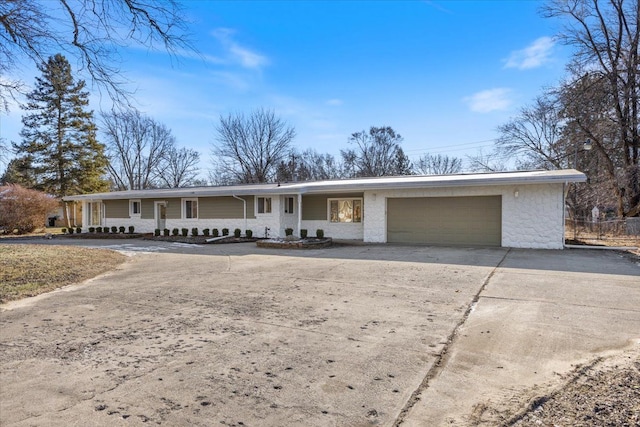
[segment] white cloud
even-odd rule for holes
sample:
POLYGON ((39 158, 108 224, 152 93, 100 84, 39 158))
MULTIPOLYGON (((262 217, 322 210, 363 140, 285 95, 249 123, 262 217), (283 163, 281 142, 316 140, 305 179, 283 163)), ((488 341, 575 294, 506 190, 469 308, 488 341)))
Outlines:
POLYGON ((246 77, 241 75, 237 73, 221 71, 216 71, 211 74, 214 79, 228 87, 232 88, 239 91, 246 91, 250 88, 250 84, 246 77))
POLYGON ((542 37, 537 39, 530 45, 524 49, 513 51, 505 61, 505 68, 516 68, 522 70, 530 69, 540 67, 549 61, 555 42, 551 37, 542 37))
POLYGON ((226 49, 231 61, 238 63, 244 68, 259 69, 269 63, 268 58, 241 45, 232 38, 236 31, 226 28, 218 28, 211 33, 222 45, 226 49))
POLYGON ((222 58, 211 55, 183 49, 179 49, 181 50, 176 51, 176 55, 185 58, 191 59, 202 60, 207 63, 214 64, 224 64, 227 62, 222 58))
POLYGON ((340 99, 334 98, 326 101, 325 104, 329 106, 339 106, 343 105, 343 101, 340 99))
POLYGON ((463 99, 472 111, 482 113, 488 113, 494 111, 503 110, 508 109, 512 102, 510 98, 511 89, 505 88, 495 88, 478 92, 470 96, 463 99))

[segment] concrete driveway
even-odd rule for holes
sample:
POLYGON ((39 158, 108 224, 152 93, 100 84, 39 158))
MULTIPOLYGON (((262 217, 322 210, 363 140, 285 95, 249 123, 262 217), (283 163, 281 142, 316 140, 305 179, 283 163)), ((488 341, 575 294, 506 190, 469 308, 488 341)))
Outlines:
POLYGON ((250 244, 215 245, 177 250, 142 250, 143 242, 126 242, 131 260, 112 273, 51 294, 3 306, 0 315, 0 424, 8 426, 133 425, 303 425, 307 426, 430 425, 472 422, 471 412, 492 393, 499 398, 515 388, 530 386, 532 374, 543 380, 573 363, 609 349, 626 347, 640 335, 640 266, 614 252, 568 251, 532 251, 389 246, 349 246, 303 251, 261 250, 250 244))

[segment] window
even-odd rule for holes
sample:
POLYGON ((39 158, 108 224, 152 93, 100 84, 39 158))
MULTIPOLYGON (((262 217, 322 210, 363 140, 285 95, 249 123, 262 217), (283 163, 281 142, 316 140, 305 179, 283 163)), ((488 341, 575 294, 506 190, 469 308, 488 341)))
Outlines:
POLYGON ((362 220, 362 199, 329 199, 329 208, 330 222, 339 223, 360 223, 362 220))
POLYGON ((285 197, 284 210, 285 213, 292 214, 294 213, 294 197, 285 197))
POLYGON ((272 201, 270 197, 258 197, 257 200, 258 208, 257 210, 259 214, 264 214, 273 212, 272 211, 271 205, 272 207, 272 201))
POLYGON ((101 202, 87 202, 87 218, 88 226, 100 226, 101 224, 103 206, 101 202))
POLYGON ((190 219, 198 219, 198 199, 183 199, 183 218, 190 219))
POLYGON ((130 200, 129 205, 129 210, 130 216, 140 216, 141 214, 141 201, 139 200, 130 200))

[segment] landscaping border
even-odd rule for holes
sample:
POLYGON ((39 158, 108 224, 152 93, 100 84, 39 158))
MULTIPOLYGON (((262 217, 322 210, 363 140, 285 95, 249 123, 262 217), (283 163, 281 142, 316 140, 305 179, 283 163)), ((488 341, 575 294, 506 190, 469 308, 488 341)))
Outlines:
POLYGON ((281 239, 269 239, 259 240, 256 242, 258 247, 265 248, 296 249, 317 249, 330 247, 333 243, 332 238, 324 238, 320 239, 316 238, 308 238, 306 239, 297 239, 293 240, 281 239))

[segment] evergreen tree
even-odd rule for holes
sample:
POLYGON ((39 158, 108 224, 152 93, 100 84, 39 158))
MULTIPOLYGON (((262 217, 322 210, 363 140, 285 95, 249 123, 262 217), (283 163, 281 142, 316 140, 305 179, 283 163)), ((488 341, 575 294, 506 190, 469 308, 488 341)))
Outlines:
POLYGON ((88 103, 88 92, 84 91, 85 82, 81 80, 76 83, 71 73, 71 66, 63 55, 57 54, 39 67, 43 77, 36 77, 35 89, 27 95, 28 103, 21 108, 30 112, 22 118, 23 128, 21 132, 22 142, 14 145, 19 159, 30 165, 31 171, 28 175, 36 177, 34 188, 58 196, 104 191, 108 190, 109 186, 105 178, 107 163, 104 145, 99 143, 96 138, 96 126, 93 120, 93 112, 86 110, 88 103))
POLYGON ((15 184, 20 185, 26 188, 32 188, 36 186, 36 182, 33 173, 31 165, 31 160, 29 155, 18 158, 14 158, 9 162, 5 171, 0 180, 0 185, 4 185, 15 184))

